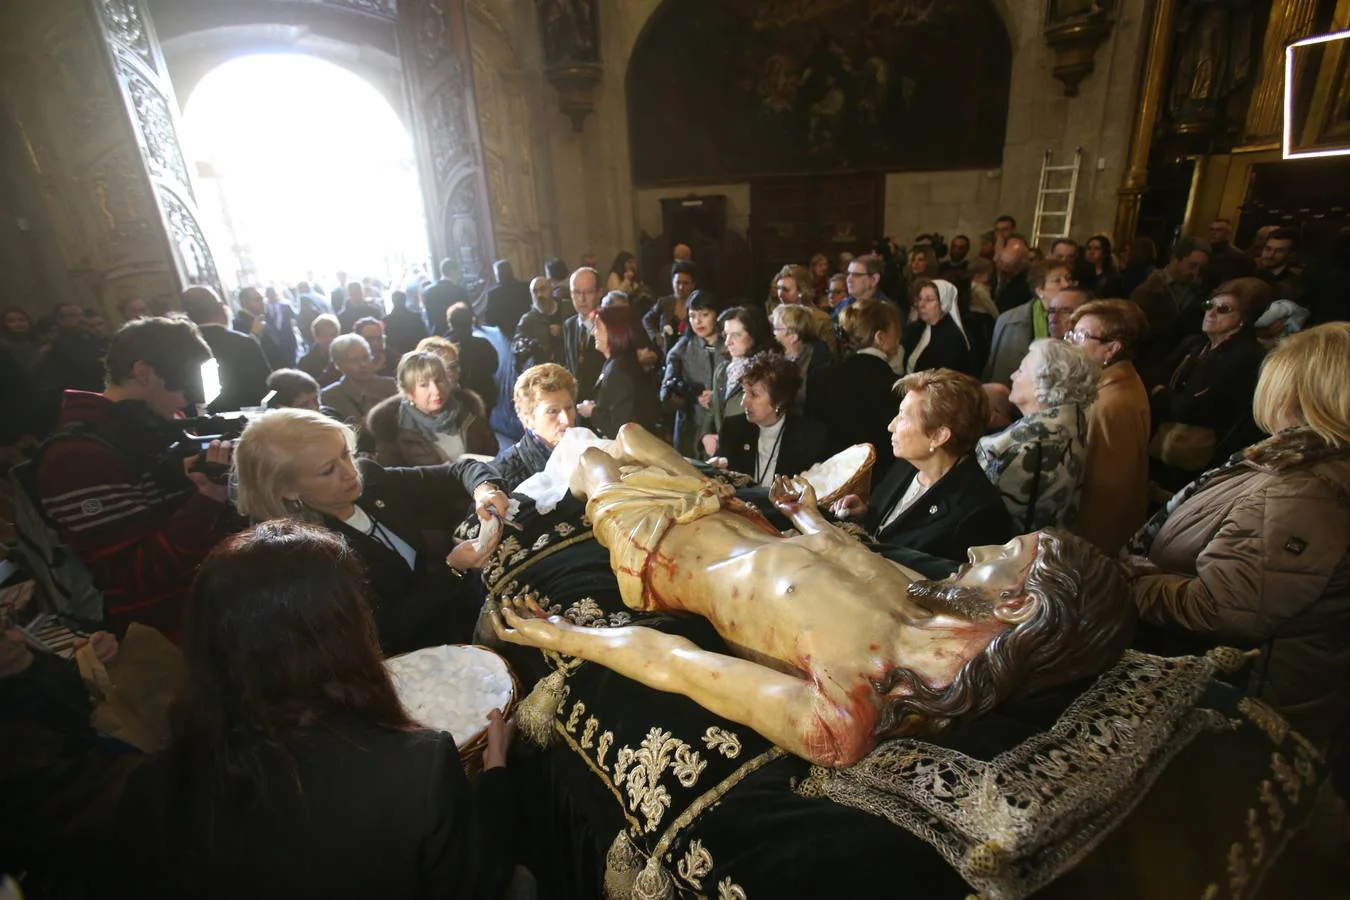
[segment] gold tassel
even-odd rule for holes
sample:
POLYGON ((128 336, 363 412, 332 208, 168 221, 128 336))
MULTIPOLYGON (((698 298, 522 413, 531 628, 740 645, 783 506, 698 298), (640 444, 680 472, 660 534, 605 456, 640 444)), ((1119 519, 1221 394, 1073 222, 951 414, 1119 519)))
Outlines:
POLYGON ((634 885, 638 875, 640 854, 625 831, 620 831, 616 836, 606 856, 606 865, 604 879, 604 893, 606 900, 629 900, 633 895, 634 885))
POLYGON ((515 715, 518 732, 537 748, 544 749, 550 745, 554 736, 553 726, 557 714, 562 705, 565 694, 565 674, 561 671, 556 671, 539 681, 531 692, 516 708, 515 715))
POLYGON ((661 863, 657 856, 652 856, 637 877, 631 894, 632 900, 673 900, 675 895, 673 880, 669 872, 661 863))

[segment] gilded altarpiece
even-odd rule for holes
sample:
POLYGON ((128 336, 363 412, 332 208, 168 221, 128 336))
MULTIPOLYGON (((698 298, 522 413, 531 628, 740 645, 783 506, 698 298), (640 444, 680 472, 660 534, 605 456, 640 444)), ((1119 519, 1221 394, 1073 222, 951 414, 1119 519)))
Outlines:
POLYGON ((474 95, 472 58, 469 54, 465 16, 462 0, 402 0, 397 4, 399 48, 422 185, 432 251, 436 257, 458 260, 467 286, 475 293, 485 285, 496 251, 483 150, 480 142, 477 110, 474 95))

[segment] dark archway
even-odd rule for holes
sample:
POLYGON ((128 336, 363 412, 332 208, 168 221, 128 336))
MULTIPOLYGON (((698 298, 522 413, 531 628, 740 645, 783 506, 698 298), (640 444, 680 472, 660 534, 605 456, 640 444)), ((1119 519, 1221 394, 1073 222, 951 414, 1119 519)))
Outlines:
POLYGON ((1011 79, 1012 48, 1002 17, 991 0, 855 0, 818 4, 804 13, 799 3, 760 3, 748 0, 666 0, 649 20, 633 51, 626 84, 633 179, 638 186, 742 180, 779 175, 999 167, 1001 163, 1011 79))

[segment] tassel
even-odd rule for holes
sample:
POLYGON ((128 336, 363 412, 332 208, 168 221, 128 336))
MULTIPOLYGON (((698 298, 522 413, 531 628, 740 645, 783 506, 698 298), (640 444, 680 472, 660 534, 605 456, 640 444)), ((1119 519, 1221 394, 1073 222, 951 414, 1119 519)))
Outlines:
POLYGON ((606 854, 606 864, 604 878, 604 895, 607 900, 630 900, 639 871, 639 852, 625 831, 619 831, 606 854))
POLYGON ((554 735, 554 723, 565 696, 565 676, 563 671, 556 671, 539 681, 531 692, 516 708, 515 715, 518 732, 532 744, 541 749, 547 748, 552 742, 554 735))
POLYGON ((633 900, 673 900, 675 895, 673 880, 669 872, 661 863, 658 857, 651 856, 634 883, 631 896, 633 900))

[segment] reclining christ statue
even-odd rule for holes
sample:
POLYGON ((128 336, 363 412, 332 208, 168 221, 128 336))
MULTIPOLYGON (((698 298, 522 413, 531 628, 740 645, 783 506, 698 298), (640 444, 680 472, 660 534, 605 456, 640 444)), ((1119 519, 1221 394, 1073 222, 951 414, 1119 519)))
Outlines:
POLYGON ((626 425, 608 453, 595 448, 585 451, 571 481, 573 493, 586 498, 595 536, 608 550, 624 603, 634 610, 697 614, 709 620, 735 655, 706 651, 684 638, 641 626, 595 629, 576 626, 527 602, 509 603, 491 617, 499 639, 591 660, 652 688, 685 695, 716 714, 749 727, 788 751, 824 767, 849 767, 887 737, 936 734, 951 724, 984 714, 1005 700, 1098 673, 1113 664, 1130 637, 1133 617, 1124 565, 1107 559, 1083 540, 1054 531, 1022 536, 1001 547, 972 548, 969 563, 946 581, 930 581, 870 551, 822 517, 808 482, 777 479, 769 496, 801 534, 784 538, 752 507, 735 498, 731 487, 706 478, 669 446, 635 425, 626 425))

